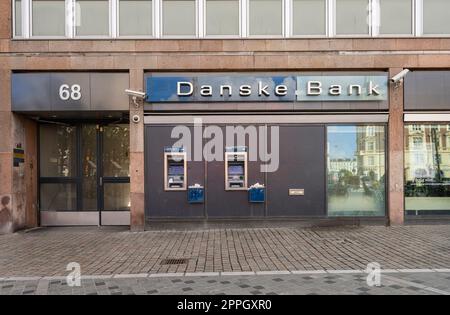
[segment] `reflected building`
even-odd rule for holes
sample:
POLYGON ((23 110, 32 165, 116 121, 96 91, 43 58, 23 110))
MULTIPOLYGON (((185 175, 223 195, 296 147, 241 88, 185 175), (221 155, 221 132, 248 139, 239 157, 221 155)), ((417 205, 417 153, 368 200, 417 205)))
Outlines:
POLYGON ((356 154, 358 169, 358 175, 369 178, 373 180, 380 181, 385 173, 385 144, 384 130, 376 126, 359 126, 357 134, 357 150, 356 154))
POLYGON ((432 179, 440 181, 444 178, 450 178, 450 125, 410 125, 405 128, 405 178, 407 182, 419 179, 432 179))

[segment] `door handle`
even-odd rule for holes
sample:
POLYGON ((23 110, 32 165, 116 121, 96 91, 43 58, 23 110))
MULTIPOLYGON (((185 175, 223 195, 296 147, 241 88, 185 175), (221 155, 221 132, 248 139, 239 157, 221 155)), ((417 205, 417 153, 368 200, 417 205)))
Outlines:
POLYGON ((100 177, 99 182, 99 186, 101 186, 102 188, 103 184, 103 177, 100 177))

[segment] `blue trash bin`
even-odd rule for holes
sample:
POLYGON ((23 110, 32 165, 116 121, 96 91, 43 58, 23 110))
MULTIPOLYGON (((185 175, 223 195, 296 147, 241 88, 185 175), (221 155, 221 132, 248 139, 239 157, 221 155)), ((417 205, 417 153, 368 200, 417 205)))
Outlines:
POLYGON ((265 201, 265 187, 250 187, 249 190, 249 202, 252 203, 264 203, 265 201))
POLYGON ((200 203, 204 203, 204 195, 205 197, 204 191, 204 187, 200 186, 189 186, 188 189, 188 202, 191 204, 200 203))

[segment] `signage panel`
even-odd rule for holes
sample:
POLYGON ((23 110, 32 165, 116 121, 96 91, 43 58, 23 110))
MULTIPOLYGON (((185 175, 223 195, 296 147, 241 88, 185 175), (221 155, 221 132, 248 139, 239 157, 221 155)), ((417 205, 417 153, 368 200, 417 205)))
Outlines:
POLYGON ((374 75, 277 75, 272 76, 228 75, 209 75, 183 75, 179 76, 157 75, 148 76, 146 82, 147 96, 146 101, 150 103, 173 103, 184 102, 188 103, 211 102, 334 102, 344 101, 349 102, 386 101, 388 97, 388 78, 386 74, 374 75))
POLYGON ((125 111, 129 110, 129 98, 124 92, 129 86, 129 73, 123 73, 79 72, 51 72, 45 73, 13 73, 12 78, 12 107, 13 111, 23 112, 54 111, 125 111))

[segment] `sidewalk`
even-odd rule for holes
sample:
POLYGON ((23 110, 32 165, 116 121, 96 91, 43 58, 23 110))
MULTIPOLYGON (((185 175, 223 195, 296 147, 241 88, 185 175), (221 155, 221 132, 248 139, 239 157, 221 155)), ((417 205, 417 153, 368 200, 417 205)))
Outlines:
POLYGON ((383 269, 450 269, 450 225, 433 225, 431 226, 416 226, 386 227, 378 226, 335 228, 283 228, 221 229, 197 231, 150 231, 139 233, 132 233, 123 229, 69 228, 55 228, 41 229, 27 233, 0 236, 0 278, 17 277, 34 277, 67 276, 66 265, 73 262, 80 263, 82 275, 106 275, 172 273, 269 271, 330 270, 364 270, 369 262, 378 262, 383 269))

